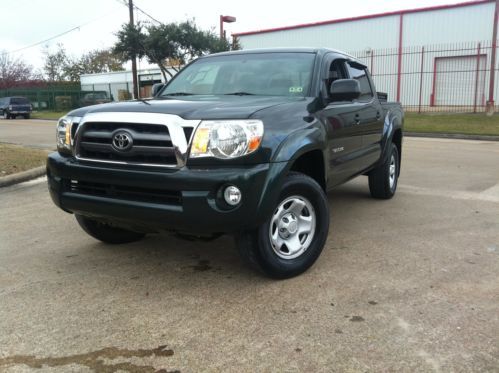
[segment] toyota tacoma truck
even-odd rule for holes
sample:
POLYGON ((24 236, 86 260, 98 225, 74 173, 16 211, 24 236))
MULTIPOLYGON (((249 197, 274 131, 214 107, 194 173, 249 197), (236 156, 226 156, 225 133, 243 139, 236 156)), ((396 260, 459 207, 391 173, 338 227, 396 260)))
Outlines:
POLYGON ((215 54, 199 58, 189 64, 164 86, 156 87, 152 99, 98 105, 74 110, 59 120, 56 133, 58 151, 49 155, 47 165, 49 191, 55 204, 68 213, 73 213, 82 229, 95 238, 106 243, 117 244, 139 240, 149 233, 168 231, 184 236, 207 238, 225 234, 234 234, 237 248, 245 261, 273 278, 289 278, 304 272, 317 260, 326 242, 330 221, 327 191, 359 175, 367 175, 370 192, 373 198, 390 199, 395 193, 401 166, 403 114, 400 104, 386 102, 386 94, 377 93, 367 68, 357 59, 339 51, 320 48, 292 48, 237 51, 215 54))

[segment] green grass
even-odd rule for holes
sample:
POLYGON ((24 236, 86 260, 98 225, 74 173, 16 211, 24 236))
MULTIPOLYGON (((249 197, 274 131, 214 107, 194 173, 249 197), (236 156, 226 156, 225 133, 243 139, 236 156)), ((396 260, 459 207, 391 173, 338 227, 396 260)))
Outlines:
POLYGON ((48 151, 23 147, 18 145, 4 144, 0 143, 0 177, 16 173, 45 165, 47 157, 48 151))
POLYGON ((67 114, 67 112, 44 111, 39 111, 37 112, 33 112, 31 116, 31 118, 36 119, 48 119, 57 120, 63 116, 67 114))
POLYGON ((486 135, 499 135, 499 115, 487 116, 483 113, 471 114, 427 114, 405 113, 405 125, 404 130, 410 132, 438 133, 451 134, 486 135))

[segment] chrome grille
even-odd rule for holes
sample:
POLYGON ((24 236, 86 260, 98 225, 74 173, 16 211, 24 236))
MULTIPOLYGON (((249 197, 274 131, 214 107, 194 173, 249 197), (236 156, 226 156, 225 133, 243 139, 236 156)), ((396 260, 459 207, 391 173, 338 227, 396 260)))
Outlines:
POLYGON ((92 113, 86 115, 82 120, 75 134, 75 155, 79 160, 149 166, 180 167, 184 165, 189 141, 195 126, 200 121, 187 121, 177 116, 165 114, 137 113, 92 113), (117 134, 124 134, 131 139, 132 145, 124 149, 120 149, 113 140, 117 134))

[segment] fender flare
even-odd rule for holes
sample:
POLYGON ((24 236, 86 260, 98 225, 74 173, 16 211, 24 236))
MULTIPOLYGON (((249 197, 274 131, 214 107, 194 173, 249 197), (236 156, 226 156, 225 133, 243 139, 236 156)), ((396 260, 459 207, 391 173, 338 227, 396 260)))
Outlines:
MULTIPOLYGON (((325 148, 325 134, 319 127, 310 127, 305 129, 296 131, 292 133, 283 140, 276 150, 275 154, 272 158, 267 176, 258 205, 258 221, 262 222, 271 214, 274 207, 278 200, 282 185, 286 177, 293 165, 294 161, 304 154, 311 151, 319 150, 323 152, 325 148)), ((323 164, 326 165, 326 160, 323 164)))
POLYGON ((396 113, 389 110, 385 116, 382 139, 381 140, 381 147, 382 151, 380 159, 379 164, 383 164, 389 156, 389 145, 393 142, 393 138, 395 131, 402 128, 402 125, 396 113))

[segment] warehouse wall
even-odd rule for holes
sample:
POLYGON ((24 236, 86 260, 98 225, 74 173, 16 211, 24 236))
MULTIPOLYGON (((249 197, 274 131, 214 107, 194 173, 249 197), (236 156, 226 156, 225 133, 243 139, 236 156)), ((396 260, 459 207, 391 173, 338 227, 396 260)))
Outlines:
POLYGON ((244 49, 248 49, 274 47, 324 47, 342 50, 358 50, 368 48, 381 48, 394 47, 398 45, 399 16, 395 15, 384 17, 367 19, 359 21, 344 22, 326 25, 265 33, 249 35, 244 35, 239 37, 241 45, 244 49))
MULTIPOLYGON (((330 24, 277 31, 252 34, 239 36, 241 46, 245 49, 276 47, 325 47, 348 51, 356 51, 364 49, 394 48, 398 47, 400 14, 342 22, 334 22, 330 24)), ((494 10, 494 1, 467 6, 417 12, 411 12, 403 13, 403 46, 406 47, 436 44, 473 41, 490 39, 492 31, 494 10)))
POLYGON ((491 2, 482 4, 424 12, 408 13, 403 15, 403 43, 404 47, 418 46, 435 44, 473 42, 481 40, 490 40, 493 26, 494 8, 495 4, 491 2))

